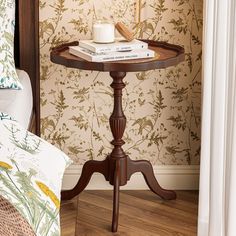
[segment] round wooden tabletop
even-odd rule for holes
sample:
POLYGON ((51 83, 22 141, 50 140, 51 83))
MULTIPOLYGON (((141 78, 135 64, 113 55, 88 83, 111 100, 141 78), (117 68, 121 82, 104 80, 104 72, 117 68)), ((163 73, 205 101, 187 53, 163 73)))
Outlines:
POLYGON ((79 44, 79 42, 75 42, 64 44, 52 49, 50 56, 52 62, 63 65, 70 68, 76 68, 85 70, 106 71, 110 71, 108 72, 115 71, 128 72, 145 71, 155 69, 160 69, 165 68, 176 65, 184 60, 185 56, 184 49, 183 47, 171 44, 165 42, 161 42, 148 40, 142 40, 149 44, 149 48, 155 51, 155 58, 141 59, 107 62, 93 62, 87 61, 79 57, 77 57, 69 53, 68 46, 75 46, 79 44))

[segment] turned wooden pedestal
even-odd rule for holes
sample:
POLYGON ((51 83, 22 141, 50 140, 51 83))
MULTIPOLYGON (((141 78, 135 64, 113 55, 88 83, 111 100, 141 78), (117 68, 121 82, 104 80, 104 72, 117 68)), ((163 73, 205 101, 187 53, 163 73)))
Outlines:
MULTIPOLYGON (((122 91, 125 87, 123 80, 126 76, 126 72, 133 71, 143 71, 158 68, 165 68, 172 65, 175 65, 184 60, 184 48, 174 45, 152 41, 147 41, 149 44, 151 49, 155 50, 158 54, 155 58, 117 62, 97 63, 84 61, 83 59, 73 56, 68 53, 68 44, 55 48, 51 53, 51 60, 56 63, 71 67, 89 70, 110 71, 110 75, 113 80, 111 86, 114 92, 114 108, 109 121, 114 140, 111 142, 114 147, 110 155, 108 155, 104 161, 98 161, 92 160, 88 161, 84 164, 81 176, 77 184, 72 190, 64 191, 62 193, 62 199, 67 200, 71 199, 79 194, 85 189, 89 182, 93 173, 97 172, 103 174, 105 178, 110 184, 114 186, 113 205, 112 232, 116 232, 118 228, 119 204, 119 196, 120 186, 125 186, 135 172, 141 172, 143 175, 147 184, 152 191, 163 199, 168 200, 176 199, 176 195, 174 191, 163 189, 158 183, 155 177, 151 163, 145 160, 133 161, 128 157, 122 148, 124 142, 122 138, 126 127, 126 118, 122 108, 122 91)), ((74 42, 69 45, 77 45, 77 42, 74 42)))

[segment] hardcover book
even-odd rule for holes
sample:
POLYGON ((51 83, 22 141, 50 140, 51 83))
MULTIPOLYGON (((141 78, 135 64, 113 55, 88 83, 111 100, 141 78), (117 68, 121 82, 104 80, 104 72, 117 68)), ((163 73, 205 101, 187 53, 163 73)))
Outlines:
POLYGON ((91 51, 86 49, 79 46, 72 46, 70 47, 69 48, 69 53, 79 57, 88 61, 97 62, 116 61, 123 60, 136 59, 147 58, 151 58, 155 56, 155 52, 153 50, 147 49, 138 50, 130 51, 123 51, 103 53, 95 53, 91 51))
POLYGON ((113 43, 103 44, 99 44, 92 41, 94 40, 80 40, 79 42, 79 46, 87 49, 93 52, 99 53, 104 52, 109 52, 124 51, 133 50, 146 49, 148 48, 148 44, 142 41, 135 39, 129 42, 124 40, 123 38, 117 38, 115 42, 113 43))

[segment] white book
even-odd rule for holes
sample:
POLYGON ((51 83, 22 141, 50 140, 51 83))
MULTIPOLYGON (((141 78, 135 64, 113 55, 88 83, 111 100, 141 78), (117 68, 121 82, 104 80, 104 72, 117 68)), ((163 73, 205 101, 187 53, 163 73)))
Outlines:
POLYGON ((93 52, 99 53, 102 52, 109 52, 124 51, 133 50, 146 49, 148 48, 148 44, 142 41, 135 39, 133 41, 129 42, 124 40, 124 38, 117 38, 114 43, 103 44, 99 44, 92 41, 94 40, 80 40, 79 42, 79 46, 87 49, 93 52))
POLYGON ((151 58, 155 56, 155 52, 152 50, 148 49, 129 51, 118 52, 100 53, 95 53, 83 48, 79 46, 70 46, 69 49, 69 53, 79 57, 88 61, 97 62, 116 61, 123 60, 136 59, 147 58, 151 58))

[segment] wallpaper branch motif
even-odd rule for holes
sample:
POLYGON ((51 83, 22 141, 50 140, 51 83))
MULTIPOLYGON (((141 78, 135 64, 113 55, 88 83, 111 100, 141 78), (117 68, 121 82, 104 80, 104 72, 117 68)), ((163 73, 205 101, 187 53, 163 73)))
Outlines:
POLYGON ((42 136, 46 139, 60 148, 72 157, 77 163, 82 164, 89 159, 104 159, 111 149, 110 143, 112 139, 108 120, 113 108, 112 91, 110 87, 111 79, 107 73, 102 73, 69 69, 51 63, 49 59, 49 52, 50 48, 62 43, 91 37, 91 29, 94 19, 102 18, 116 21, 120 20, 127 24, 135 33, 138 38, 142 38, 166 41, 184 46, 186 51, 186 61, 178 66, 163 70, 158 70, 139 73, 129 73, 125 80, 126 86, 124 93, 124 107, 128 122, 124 148, 133 159, 148 159, 155 165, 190 165, 199 164, 200 142, 201 75, 202 35, 202 0, 197 1, 191 0, 143 0, 141 6, 142 18, 140 22, 136 22, 136 0, 103 0, 99 1, 85 0, 40 0, 40 37, 41 59, 41 82, 42 136))
POLYGON ((136 9, 135 7, 136 13, 136 21, 138 24, 141 20, 141 10, 142 0, 136 0, 136 9))

